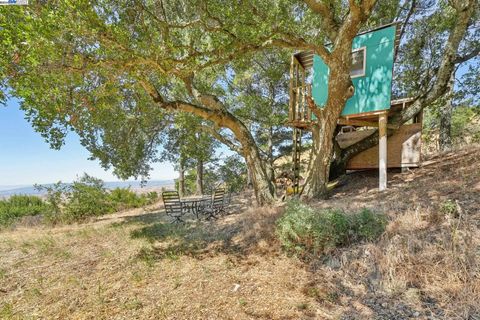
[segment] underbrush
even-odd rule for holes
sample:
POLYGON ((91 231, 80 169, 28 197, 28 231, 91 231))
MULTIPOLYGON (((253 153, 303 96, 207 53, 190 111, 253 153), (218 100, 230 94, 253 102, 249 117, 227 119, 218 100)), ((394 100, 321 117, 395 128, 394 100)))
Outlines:
POLYGON ((289 203, 284 214, 277 222, 276 233, 283 247, 288 252, 303 257, 314 255, 314 256, 326 253, 338 247, 349 245, 353 243, 365 241, 372 241, 376 239, 384 232, 387 220, 385 215, 376 213, 366 209, 354 214, 348 214, 342 211, 334 209, 315 209, 295 200, 289 203))
POLYGON ((0 226, 4 225, 3 226, 11 224, 14 221, 22 217, 27 216, 33 216, 43 214, 43 215, 48 214, 53 211, 51 205, 40 198, 36 196, 18 195, 14 195, 9 198, 5 200, 0 200, 0 226))
POLYGON ((99 216, 123 210, 142 207, 154 203, 158 198, 158 194, 154 192, 139 195, 127 188, 117 188, 110 191, 106 189, 103 181, 86 174, 70 185, 63 184, 60 182, 50 186, 36 186, 37 189, 46 193, 46 200, 33 196, 16 195, 11 197, 7 200, 0 201, 0 226, 6 226, 18 221, 21 217, 39 215, 43 215, 43 221, 51 224, 76 222, 83 221, 91 217, 99 216))

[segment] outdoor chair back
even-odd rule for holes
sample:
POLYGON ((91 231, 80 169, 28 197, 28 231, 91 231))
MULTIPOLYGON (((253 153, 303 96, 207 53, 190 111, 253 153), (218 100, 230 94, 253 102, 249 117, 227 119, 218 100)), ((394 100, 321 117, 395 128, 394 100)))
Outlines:
POLYGON ((177 191, 164 191, 166 192, 162 192, 162 197, 164 204, 165 210, 167 215, 173 218, 175 222, 183 222, 182 217, 186 212, 186 211, 180 199, 179 195, 177 191))
POLYGON ((211 202, 209 207, 204 211, 207 216, 207 219, 213 218, 214 219, 218 218, 218 215, 226 213, 225 212, 224 200, 225 190, 222 188, 216 188, 212 196, 211 202))
POLYGON ((212 209, 218 213, 224 212, 224 208, 225 202, 224 204, 225 191, 223 188, 219 188, 215 190, 212 199, 212 209))

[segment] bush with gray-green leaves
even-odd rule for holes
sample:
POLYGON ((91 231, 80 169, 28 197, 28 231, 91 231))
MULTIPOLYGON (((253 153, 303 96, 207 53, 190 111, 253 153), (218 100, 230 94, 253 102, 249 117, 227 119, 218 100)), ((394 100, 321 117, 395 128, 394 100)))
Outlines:
POLYGON ((378 238, 384 232, 387 221, 386 215, 375 213, 368 209, 362 209, 359 213, 349 214, 337 209, 316 209, 304 204, 297 200, 292 200, 287 205, 285 213, 277 222, 276 229, 276 233, 284 249, 289 253, 302 257, 315 256, 327 253, 338 247, 346 246, 354 243, 366 241, 372 241, 378 238))

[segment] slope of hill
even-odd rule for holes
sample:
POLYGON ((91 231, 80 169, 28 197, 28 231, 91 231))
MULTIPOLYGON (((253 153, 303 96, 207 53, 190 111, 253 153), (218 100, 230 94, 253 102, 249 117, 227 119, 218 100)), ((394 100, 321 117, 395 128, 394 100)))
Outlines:
POLYGON ((407 173, 390 174, 389 190, 380 194, 376 189, 377 178, 374 172, 360 172, 349 176, 349 183, 336 189, 331 199, 312 204, 323 207, 339 207, 347 211, 366 207, 386 213, 389 217, 388 229, 379 241, 339 249, 329 255, 306 262, 284 254, 275 236, 275 222, 282 213, 282 206, 267 208, 251 208, 251 194, 236 198, 232 214, 218 220, 174 225, 167 221, 160 206, 147 211, 137 210, 115 214, 87 224, 53 228, 41 227, 26 227, 0 233, 0 318, 143 319, 464 319, 480 317, 480 229, 480 147, 473 147, 427 159, 424 166, 407 173))

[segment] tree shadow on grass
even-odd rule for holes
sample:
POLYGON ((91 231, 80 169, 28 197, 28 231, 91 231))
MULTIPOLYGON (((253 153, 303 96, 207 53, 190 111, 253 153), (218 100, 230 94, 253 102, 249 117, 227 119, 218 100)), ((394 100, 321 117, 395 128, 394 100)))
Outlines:
POLYGON ((215 228, 211 226, 205 226, 205 224, 192 222, 183 224, 174 224, 166 222, 158 222, 131 231, 131 237, 135 239, 145 239, 152 245, 147 249, 143 248, 142 255, 148 254, 148 258, 161 259, 167 258, 171 259, 175 259, 181 256, 188 256, 201 259, 209 255, 221 252, 236 255, 240 255, 244 253, 240 245, 234 243, 233 239, 237 234, 231 226, 223 228, 215 228))
POLYGON ((258 249, 260 243, 264 246, 269 243, 266 247, 273 248, 271 244, 275 242, 274 236, 275 222, 282 212, 282 208, 246 208, 251 202, 237 202, 231 206, 230 213, 215 220, 197 220, 193 215, 187 216, 184 223, 174 223, 168 218, 163 210, 135 216, 126 216, 122 222, 114 224, 114 226, 136 226, 129 235, 134 239, 145 239, 151 245, 143 248, 138 254, 138 258, 150 261, 160 260, 166 258, 175 259, 181 256, 188 256, 200 259, 222 253, 239 258, 258 249))

